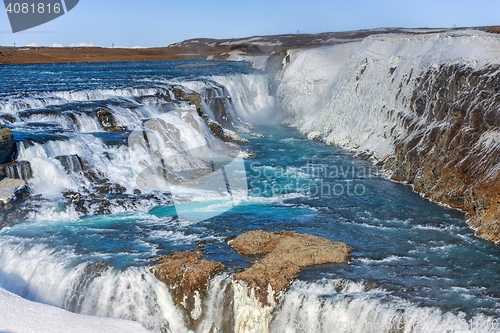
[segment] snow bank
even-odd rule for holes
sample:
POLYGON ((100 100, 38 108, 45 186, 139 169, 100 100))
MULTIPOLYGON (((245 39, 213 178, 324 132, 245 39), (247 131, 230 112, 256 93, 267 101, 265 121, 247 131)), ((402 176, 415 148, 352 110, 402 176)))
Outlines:
POLYGON ((0 332, 17 333, 27 333, 31 332, 42 333, 90 333, 94 332, 119 333, 141 333, 149 332, 139 323, 124 320, 104 318, 75 314, 55 307, 29 301, 7 291, 0 287, 0 332))

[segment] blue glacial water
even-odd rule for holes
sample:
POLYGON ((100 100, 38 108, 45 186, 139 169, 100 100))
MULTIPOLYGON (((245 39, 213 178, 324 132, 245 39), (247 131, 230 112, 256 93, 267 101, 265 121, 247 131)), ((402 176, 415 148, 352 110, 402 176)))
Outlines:
MULTIPOLYGON (((349 264, 314 267, 304 270, 292 285, 275 312, 270 332, 289 332, 376 331, 391 324, 397 318, 412 324, 414 331, 497 331, 496 320, 500 314, 500 249, 496 245, 476 238, 466 224, 464 214, 428 201, 412 191, 410 187, 389 181, 370 160, 358 158, 339 148, 308 140, 298 132, 278 124, 258 126, 240 134, 252 142, 241 147, 257 152, 256 156, 245 159, 248 197, 223 214, 201 221, 179 220, 174 206, 167 199, 150 203, 142 196, 136 208, 103 215, 79 216, 67 211, 61 194, 39 204, 38 208, 52 213, 34 215, 26 221, 0 231, 0 285, 29 299, 66 308, 75 312, 138 320, 154 331, 160 331, 162 326, 182 327, 182 319, 158 298, 166 292, 147 270, 159 256, 182 250, 203 249, 207 258, 224 262, 230 272, 249 265, 252 259, 239 255, 227 245, 227 241, 246 231, 260 229, 271 231, 292 230, 346 243, 354 249, 349 264), (355 322, 371 322, 382 326, 354 327, 355 322), (345 323, 351 328, 328 325, 328 320, 345 323)), ((68 153, 85 156, 105 173, 114 171, 100 159, 92 160, 92 154, 108 153, 112 162, 123 152, 117 145, 97 145, 106 132, 68 124, 60 117, 49 112, 34 118, 22 116, 25 111, 55 110, 57 114, 83 114, 105 105, 114 112, 139 112, 141 120, 159 114, 158 104, 141 104, 139 97, 152 96, 169 84, 194 85, 211 80, 212 75, 256 78, 264 75, 248 67, 247 63, 219 63, 215 66, 186 68, 178 66, 186 62, 155 62, 151 63, 0 66, 0 116, 11 115, 15 120, 3 124, 13 129, 20 146, 30 140, 21 156, 35 164, 41 159, 54 162, 63 142, 72 147, 68 153)), ((212 206, 220 204, 218 196, 210 197, 203 196, 181 204, 190 211, 203 213, 212 206)), ((83 183, 75 185, 77 189, 89 187, 83 183)), ((131 130, 134 119, 125 125, 131 130)))

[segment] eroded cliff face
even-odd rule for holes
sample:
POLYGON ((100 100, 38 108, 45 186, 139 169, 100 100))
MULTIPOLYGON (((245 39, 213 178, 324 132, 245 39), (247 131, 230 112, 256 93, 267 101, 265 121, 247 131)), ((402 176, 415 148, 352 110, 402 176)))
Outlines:
POLYGON ((415 116, 401 119, 409 135, 395 140, 395 155, 388 159, 385 166, 393 172, 392 178, 399 181, 405 181, 414 185, 414 189, 432 199, 466 211, 471 217, 470 222, 479 235, 493 241, 500 241, 500 211, 498 206, 500 199, 500 113, 500 66, 496 64, 483 68, 477 69, 465 64, 451 64, 429 69, 415 80, 419 83, 414 90, 409 107, 415 116))
POLYGON ((206 260, 202 259, 203 254, 200 252, 194 252, 184 251, 159 258, 156 266, 149 269, 158 279, 166 284, 174 302, 178 306, 182 306, 186 311, 185 319, 192 327, 197 325, 202 313, 202 300, 210 286, 210 280, 226 267, 220 262, 206 260))
POLYGON ((466 211, 469 215, 469 222, 479 236, 496 242, 500 240, 500 63, 500 39, 498 35, 475 31, 464 31, 457 33, 442 33, 416 36, 402 35, 385 35, 369 37, 359 42, 312 50, 290 52, 283 60, 283 67, 276 76, 280 81, 277 91, 280 103, 289 116, 288 123, 298 128, 309 137, 361 153, 370 155, 390 173, 392 179, 413 185, 414 189, 431 199, 466 211))

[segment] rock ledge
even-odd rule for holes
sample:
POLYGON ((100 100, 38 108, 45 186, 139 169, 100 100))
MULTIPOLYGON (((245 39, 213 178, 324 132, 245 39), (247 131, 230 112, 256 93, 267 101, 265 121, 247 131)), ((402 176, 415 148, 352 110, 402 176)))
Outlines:
POLYGON ((196 308, 200 298, 203 299, 205 292, 210 288, 210 280, 226 267, 219 262, 202 259, 203 253, 197 252, 184 251, 161 257, 158 260, 158 264, 150 269, 157 279, 166 284, 174 302, 178 306, 183 306, 195 321, 198 317, 192 315, 197 311, 196 308))
POLYGON ((5 178, 4 179, 0 181, 0 202, 7 203, 11 201, 16 198, 16 194, 26 188, 26 184, 24 180, 17 179, 5 178))
POLYGON ((300 272, 301 268, 323 264, 346 263, 352 249, 342 242, 335 242, 316 236, 291 232, 266 232, 259 230, 248 232, 229 242, 229 245, 238 250, 243 255, 266 255, 260 262, 256 262, 248 269, 233 276, 235 281, 241 280, 246 282, 250 289, 254 289, 255 295, 264 305, 269 303, 269 285, 271 287, 275 297, 285 290, 300 272))

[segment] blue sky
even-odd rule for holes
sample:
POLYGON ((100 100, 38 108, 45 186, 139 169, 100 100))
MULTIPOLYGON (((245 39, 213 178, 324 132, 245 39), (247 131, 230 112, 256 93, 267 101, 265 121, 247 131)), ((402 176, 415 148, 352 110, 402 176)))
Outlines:
POLYGON ((5 10, 0 12, 0 45, 15 45, 20 46, 34 43, 39 46, 50 46, 57 44, 68 46, 74 43, 83 43, 101 46, 163 46, 186 39, 199 37, 232 38, 260 35, 295 33, 311 33, 354 30, 382 27, 442 27, 490 25, 500 24, 500 1, 496 0, 432 0, 407 1, 403 0, 311 0, 307 1, 289 0, 254 0, 250 1, 236 0, 186 0, 80 0, 79 4, 71 11, 56 20, 20 33, 12 34, 5 10))

